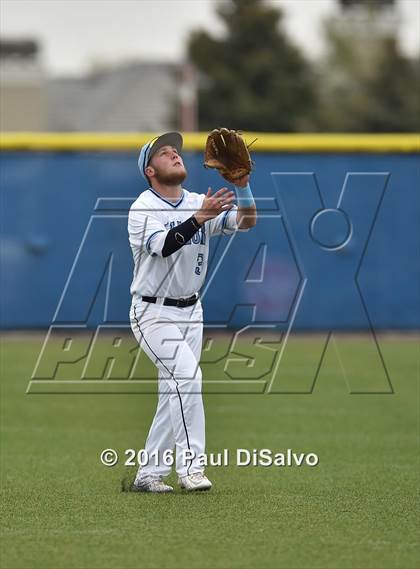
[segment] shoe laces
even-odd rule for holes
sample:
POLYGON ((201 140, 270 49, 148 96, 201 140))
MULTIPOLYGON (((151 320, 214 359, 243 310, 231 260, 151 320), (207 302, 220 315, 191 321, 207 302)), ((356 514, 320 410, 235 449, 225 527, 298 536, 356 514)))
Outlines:
POLYGON ((163 479, 164 478, 160 477, 156 479, 153 481, 159 485, 166 485, 166 484, 163 479))
POLYGON ((161 477, 152 479, 145 483, 148 484, 152 487, 157 487, 166 486, 166 485, 161 477))
POLYGON ((196 472, 198 473, 194 473, 189 477, 194 481, 199 482, 203 480, 204 479, 204 475, 200 472, 196 472))

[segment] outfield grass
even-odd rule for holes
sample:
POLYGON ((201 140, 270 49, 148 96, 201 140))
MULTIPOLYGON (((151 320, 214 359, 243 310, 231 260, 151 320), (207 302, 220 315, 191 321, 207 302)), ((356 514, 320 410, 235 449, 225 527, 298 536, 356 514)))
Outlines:
MULTIPOLYGON (((278 568, 414 568, 419 566, 417 503, 418 475, 418 346, 414 337, 379 338, 395 394, 350 395, 348 383, 358 379, 344 376, 332 349, 328 351, 312 395, 207 394, 205 398, 208 451, 242 448, 270 448, 277 451, 317 452, 320 461, 317 467, 262 468, 214 467, 206 471, 215 485, 211 492, 194 495, 147 495, 120 491, 123 477, 133 477, 135 470, 119 465, 110 469, 100 465, 99 454, 103 448, 141 448, 154 412, 156 395, 135 394, 127 395, 29 395, 25 393, 44 335, 23 338, 5 336, 2 343, 2 425, 1 448, 3 524, 2 568, 49 568, 60 569, 87 568, 278 568)), ((364 337, 341 340, 342 347, 366 370, 368 364, 363 358, 364 337)), ((305 371, 305 361, 316 341, 304 337, 294 348, 305 371)), ((205 377, 211 378, 211 366, 205 366, 205 377)))

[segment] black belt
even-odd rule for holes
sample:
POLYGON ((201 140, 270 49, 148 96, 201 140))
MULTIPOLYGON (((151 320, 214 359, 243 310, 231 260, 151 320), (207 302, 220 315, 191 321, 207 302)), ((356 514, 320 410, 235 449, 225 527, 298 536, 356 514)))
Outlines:
MULTIPOLYGON (((179 308, 183 308, 191 306, 195 304, 198 300, 198 295, 193 295, 186 299, 183 298, 179 299, 165 298, 162 304, 166 306, 174 306, 179 308)), ((157 303, 157 297, 142 296, 142 300, 146 302, 153 303, 157 303)))

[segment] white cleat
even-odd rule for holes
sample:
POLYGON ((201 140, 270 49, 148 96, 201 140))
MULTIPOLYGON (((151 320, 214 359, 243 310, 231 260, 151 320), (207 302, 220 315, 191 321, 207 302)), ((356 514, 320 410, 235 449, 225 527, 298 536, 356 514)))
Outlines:
POLYGON ((173 491, 173 487, 165 484, 161 478, 155 479, 147 479, 143 481, 138 481, 133 483, 133 490, 139 492, 162 493, 168 493, 173 491))
POLYGON ((179 477, 178 481, 180 486, 184 489, 188 491, 203 491, 208 490, 212 487, 212 483, 210 481, 203 473, 198 472, 183 477, 179 477))

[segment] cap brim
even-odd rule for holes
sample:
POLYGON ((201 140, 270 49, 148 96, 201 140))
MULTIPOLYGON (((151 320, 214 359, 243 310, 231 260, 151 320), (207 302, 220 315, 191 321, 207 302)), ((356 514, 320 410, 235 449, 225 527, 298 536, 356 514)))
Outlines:
POLYGON ((151 146, 149 154, 148 161, 149 163, 153 156, 158 150, 167 145, 175 148, 179 154, 181 153, 183 145, 183 140, 182 135, 178 132, 170 132, 162 135, 157 138, 155 142, 151 146))

